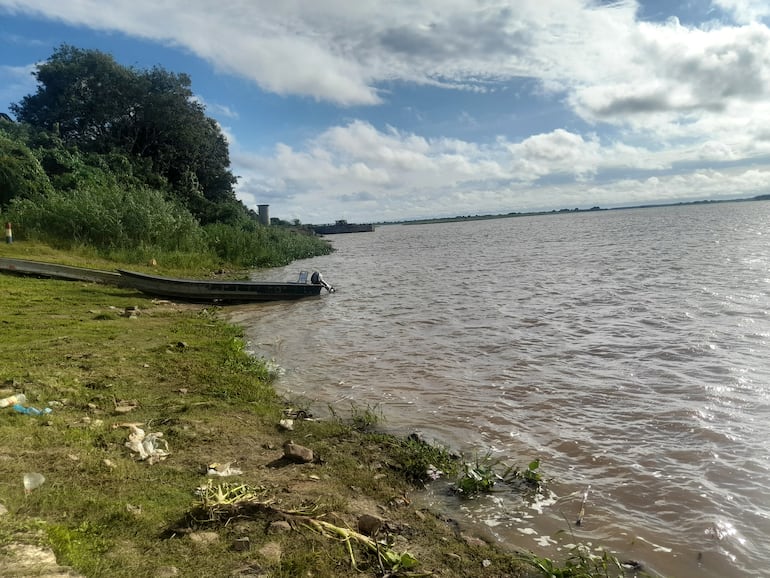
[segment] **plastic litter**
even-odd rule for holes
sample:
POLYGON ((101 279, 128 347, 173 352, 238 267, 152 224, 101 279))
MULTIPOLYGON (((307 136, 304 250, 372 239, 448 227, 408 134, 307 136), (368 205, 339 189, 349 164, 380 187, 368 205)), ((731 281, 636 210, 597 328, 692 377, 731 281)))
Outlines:
POLYGON ((129 440, 125 445, 132 451, 139 454, 139 460, 152 464, 165 459, 170 453, 167 441, 162 439, 163 433, 157 432, 147 434, 140 428, 132 424, 126 426, 130 428, 129 440))
POLYGON ((26 402, 26 398, 25 394, 22 393, 14 395, 1 399, 0 400, 0 408, 3 408, 15 405, 16 404, 22 404, 26 402))
POLYGON ((233 462, 219 463, 215 462, 208 465, 207 468, 207 473, 208 475, 224 477, 243 474, 243 471, 237 468, 232 467, 233 462))
POLYGON ((37 416, 51 413, 53 411, 47 407, 42 410, 33 407, 29 407, 25 406, 20 403, 14 404, 12 409, 18 413, 29 415, 37 416))
POLYGON ((45 478, 43 474, 38 473, 34 472, 24 473, 23 477, 23 481, 25 493, 29 493, 33 490, 41 486, 45 482, 45 478))

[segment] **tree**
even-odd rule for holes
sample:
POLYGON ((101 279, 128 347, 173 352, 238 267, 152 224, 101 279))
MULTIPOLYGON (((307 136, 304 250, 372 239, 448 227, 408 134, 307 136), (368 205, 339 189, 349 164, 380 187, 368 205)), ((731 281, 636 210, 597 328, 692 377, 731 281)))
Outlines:
POLYGON ((112 56, 96 50, 84 50, 62 44, 49 60, 39 65, 34 74, 38 82, 37 92, 10 106, 18 120, 57 134, 65 145, 74 146, 87 153, 127 155, 135 159, 140 167, 149 160, 153 173, 167 182, 171 192, 205 222, 209 203, 237 203, 233 188, 236 179, 231 172, 228 145, 217 123, 205 115, 205 109, 194 97, 189 76, 185 74, 175 74, 158 67, 143 71, 120 65, 112 56))

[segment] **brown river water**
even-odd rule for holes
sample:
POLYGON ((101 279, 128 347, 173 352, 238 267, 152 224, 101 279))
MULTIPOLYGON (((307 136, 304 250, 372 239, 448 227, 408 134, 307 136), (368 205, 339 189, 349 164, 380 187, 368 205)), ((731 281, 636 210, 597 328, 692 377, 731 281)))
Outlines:
POLYGON ((314 408, 375 408, 383 414, 385 428, 402 433, 414 432, 461 452, 470 460, 487 454, 505 464, 523 466, 538 457, 552 494, 533 504, 506 488, 473 501, 462 501, 438 485, 420 498, 454 513, 464 523, 501 542, 560 560, 577 541, 610 551, 664 576, 730 578, 770 575, 770 202, 745 202, 561 214, 445 224, 381 226, 372 233, 330 236, 336 253, 255 274, 258 279, 293 280, 300 269, 319 270, 338 292, 296 302, 238 306, 228 311, 246 329, 250 351, 280 367, 279 391, 314 408), (574 525, 586 491, 584 523, 574 525))

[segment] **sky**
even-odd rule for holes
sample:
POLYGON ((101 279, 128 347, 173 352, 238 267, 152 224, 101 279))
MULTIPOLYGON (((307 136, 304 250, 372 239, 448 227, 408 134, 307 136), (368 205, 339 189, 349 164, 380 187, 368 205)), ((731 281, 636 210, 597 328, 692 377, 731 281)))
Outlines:
POLYGON ((225 0, 0 0, 0 112, 38 89, 32 72, 62 44, 109 53, 121 64, 145 70, 155 66, 191 76, 193 92, 228 138, 237 195, 250 209, 268 203, 271 217, 317 224, 343 219, 353 222, 379 222, 411 219, 743 198, 770 193, 770 2, 763 0, 225 0))

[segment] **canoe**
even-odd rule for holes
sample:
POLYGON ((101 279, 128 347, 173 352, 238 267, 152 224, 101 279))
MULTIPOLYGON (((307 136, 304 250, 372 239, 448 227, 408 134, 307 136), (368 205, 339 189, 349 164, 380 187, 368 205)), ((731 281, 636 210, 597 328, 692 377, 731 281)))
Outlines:
POLYGON ((90 282, 114 285, 119 285, 122 279, 119 273, 43 262, 9 258, 0 258, 0 272, 48 278, 90 282))
POLYGON ((122 278, 121 285, 151 295, 167 298, 198 302, 228 302, 232 303, 259 302, 282 300, 292 300, 319 295, 324 285, 307 283, 307 272, 301 272, 298 282, 285 282, 209 280, 182 279, 156 276, 119 269, 119 273, 122 278))

